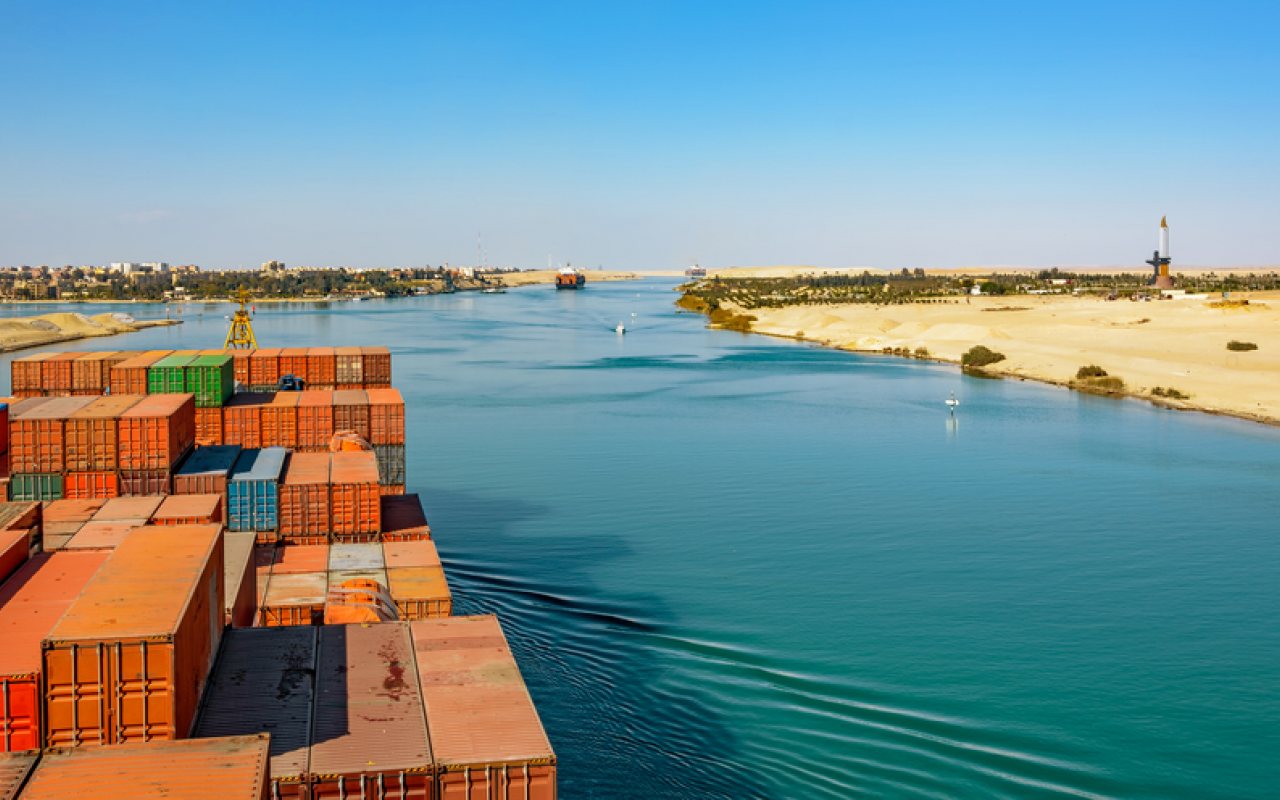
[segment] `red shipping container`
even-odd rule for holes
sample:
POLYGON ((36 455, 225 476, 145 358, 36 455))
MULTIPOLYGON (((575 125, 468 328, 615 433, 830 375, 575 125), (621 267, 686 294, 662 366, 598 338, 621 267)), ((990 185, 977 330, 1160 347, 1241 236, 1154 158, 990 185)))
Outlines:
POLYGON ((73 380, 73 362, 86 354, 79 352, 59 353, 41 362, 42 366, 42 381, 45 395, 69 396, 72 390, 73 380))
POLYGON ((170 470, 122 470, 119 474, 119 493, 126 496, 147 495, 169 495, 172 490, 172 474, 170 470))
POLYGON ((151 516, 151 522, 156 525, 177 525, 220 524, 223 519, 223 499, 221 495, 213 494, 185 494, 170 496, 164 499, 158 508, 151 516))
POLYGON ((381 539, 385 542, 408 542, 420 540, 429 540, 431 536, 429 526, 417 494, 395 496, 385 496, 380 497, 382 529, 381 539))
POLYGON ((292 375, 305 381, 307 375, 308 357, 307 348, 285 348, 280 351, 279 360, 279 375, 282 377, 286 375, 292 375))
POLYGON ((333 393, 334 432, 350 431, 355 433, 367 442, 370 442, 370 408, 368 394, 363 390, 340 390, 333 393))
POLYGON ((118 420, 121 415, 140 401, 143 396, 133 395, 112 396, 94 398, 86 407, 68 417, 66 426, 65 467, 68 471, 114 471, 118 469, 118 420))
POLYGON ((91 471, 93 472, 67 472, 64 479, 64 498, 81 499, 87 498, 108 499, 119 496, 120 492, 118 472, 91 471))
POLYGON ((301 544, 327 541, 331 526, 330 489, 330 454, 297 452, 290 456, 279 490, 279 530, 281 540, 286 543, 301 544))
POLYGON ((307 387, 318 389, 334 389, 336 385, 336 350, 332 347, 312 347, 308 348, 306 373, 305 378, 307 387))
POLYGON ((220 641, 224 609, 223 542, 220 525, 137 528, 125 537, 42 642, 45 693, 46 747, 121 743, 183 738, 190 734, 199 701, 220 641))
POLYGON ((332 452, 330 469, 331 493, 332 530, 335 538, 353 541, 353 537, 372 535, 374 541, 381 530, 381 508, 376 457, 373 452, 365 451, 332 452))
POLYGON ((170 470, 194 444, 195 412, 194 394, 158 394, 146 397, 121 415, 119 427, 119 462, 121 470, 170 470))
POLYGON ((251 351, 249 358, 249 379, 248 384, 252 387, 276 387, 280 376, 279 361, 282 352, 280 348, 265 348, 251 351))
POLYGON ((196 407, 195 412, 195 444, 203 446, 223 444, 223 407, 212 407, 206 408, 196 407))
POLYGON ((366 391, 369 405, 370 431, 369 440, 371 444, 405 444, 405 406, 403 398, 399 390, 392 388, 373 388, 366 391))
POLYGON ((59 473, 65 471, 65 431, 67 418, 93 402, 93 397, 59 397, 46 399, 38 404, 18 403, 16 414, 10 416, 10 438, 9 465, 10 473, 59 473))
POLYGON ((271 395, 258 393, 239 393, 234 395, 229 403, 223 407, 223 443, 241 446, 245 448, 258 448, 263 446, 262 437, 262 414, 264 406, 271 401, 271 395))
POLYGON ((297 420, 298 449, 305 451, 327 451, 334 432, 333 391, 308 390, 299 393, 297 420))
POLYGON ((410 623, 426 718, 438 772, 438 797, 442 800, 469 800, 473 798, 526 798, 530 800, 556 800, 556 758, 496 616, 435 618, 410 623))
POLYGON ((147 373, 150 366, 173 352, 169 350, 151 350, 122 361, 111 367, 109 378, 110 393, 114 395, 127 394, 144 395, 148 393, 148 382, 147 373))
POLYGON ((292 392, 277 392, 271 395, 271 401, 262 407, 262 447, 281 446, 292 450, 297 447, 298 436, 297 431, 297 410, 301 393, 292 392))
POLYGON ((44 553, 35 555, 21 567, 12 579, 0 586, 0 652, 0 750, 11 752, 39 748, 41 744, 41 696, 40 692, 41 642, 105 561, 108 552, 44 553))
POLYGON ((365 388, 376 387, 391 387, 391 356, 388 348, 384 346, 361 347, 363 359, 362 367, 365 388))
POLYGON ((11 363, 11 388, 14 395, 19 398, 44 396, 44 390, 42 362, 54 356, 54 353, 39 353, 14 359, 11 363))

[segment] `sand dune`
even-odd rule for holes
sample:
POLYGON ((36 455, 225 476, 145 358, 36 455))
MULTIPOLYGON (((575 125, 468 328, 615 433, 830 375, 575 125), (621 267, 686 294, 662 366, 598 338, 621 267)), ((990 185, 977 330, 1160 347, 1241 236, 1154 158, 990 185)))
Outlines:
MULTIPOLYGON (((513 287, 542 284, 549 285, 554 284, 557 270, 531 270, 519 272, 503 273, 496 276, 489 276, 491 280, 496 277, 507 287, 513 287)), ((586 278, 588 286, 593 282, 628 280, 633 280, 643 277, 639 273, 615 271, 591 270, 580 270, 586 278)))
POLYGON ((1124 381, 1127 393, 1171 405, 1245 417, 1280 424, 1280 293, 1253 293, 1248 305, 1223 305, 1214 298, 1132 302, 1061 296, 975 297, 969 302, 887 306, 860 304, 752 309, 754 331, 815 341, 845 349, 880 352, 885 348, 927 349, 931 357, 956 362, 972 346, 982 344, 1007 356, 988 370, 993 373, 1065 384, 1072 380, 1080 366, 1096 364, 1124 381), (1190 397, 1183 401, 1152 398, 1152 388, 1172 388, 1190 397), (1226 349, 1230 340, 1256 343, 1257 350, 1239 352, 1226 349))
POLYGON ((115 313, 98 314, 92 317, 72 312, 60 312, 28 317, 0 319, 0 351, 9 351, 90 337, 109 336, 161 325, 180 324, 177 320, 137 321, 125 314, 115 313))

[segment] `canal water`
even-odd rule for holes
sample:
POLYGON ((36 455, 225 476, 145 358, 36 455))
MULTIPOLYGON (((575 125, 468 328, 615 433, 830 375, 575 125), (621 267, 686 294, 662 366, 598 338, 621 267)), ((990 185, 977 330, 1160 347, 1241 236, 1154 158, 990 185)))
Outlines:
MULTIPOLYGON (((448 571, 458 613, 499 613, 559 756, 562 797, 993 798, 1263 798, 1280 796, 1280 431, 1253 424, 1086 396, 1032 383, 965 379, 952 367, 848 353, 704 328, 704 318, 674 312, 673 282, 652 280, 557 293, 549 287, 359 303, 259 306, 254 326, 262 346, 388 344, 394 352, 394 379, 408 400, 409 490, 421 493, 448 571), (953 390, 962 403, 953 419, 943 403, 953 390)), ((81 349, 219 346, 229 307, 188 306, 184 326, 60 346, 81 349)), ((150 317, 164 314, 160 306, 94 307, 150 317)))

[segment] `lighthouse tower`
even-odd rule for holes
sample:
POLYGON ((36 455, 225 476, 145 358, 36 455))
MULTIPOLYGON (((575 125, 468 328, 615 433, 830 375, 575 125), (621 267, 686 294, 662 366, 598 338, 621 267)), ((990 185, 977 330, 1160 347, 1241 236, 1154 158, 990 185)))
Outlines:
POLYGON ((1172 289, 1174 285, 1172 277, 1169 272, 1170 259, 1169 252, 1170 235, 1166 217, 1162 217, 1159 229, 1158 249, 1153 252, 1153 258, 1147 261, 1153 268, 1153 275, 1152 284, 1155 288, 1164 289, 1172 289))

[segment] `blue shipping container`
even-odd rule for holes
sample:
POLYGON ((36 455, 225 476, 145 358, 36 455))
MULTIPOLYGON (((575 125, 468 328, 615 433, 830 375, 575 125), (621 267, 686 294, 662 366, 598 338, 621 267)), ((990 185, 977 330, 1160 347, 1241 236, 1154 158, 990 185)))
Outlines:
POLYGON ((244 449, 236 460, 228 484, 228 531, 275 531, 278 526, 278 485, 284 469, 287 450, 279 446, 259 449, 244 449))
POLYGON ((241 447, 237 445, 213 445, 200 447, 194 450, 176 471, 174 475, 229 475, 233 468, 241 452, 241 447))

